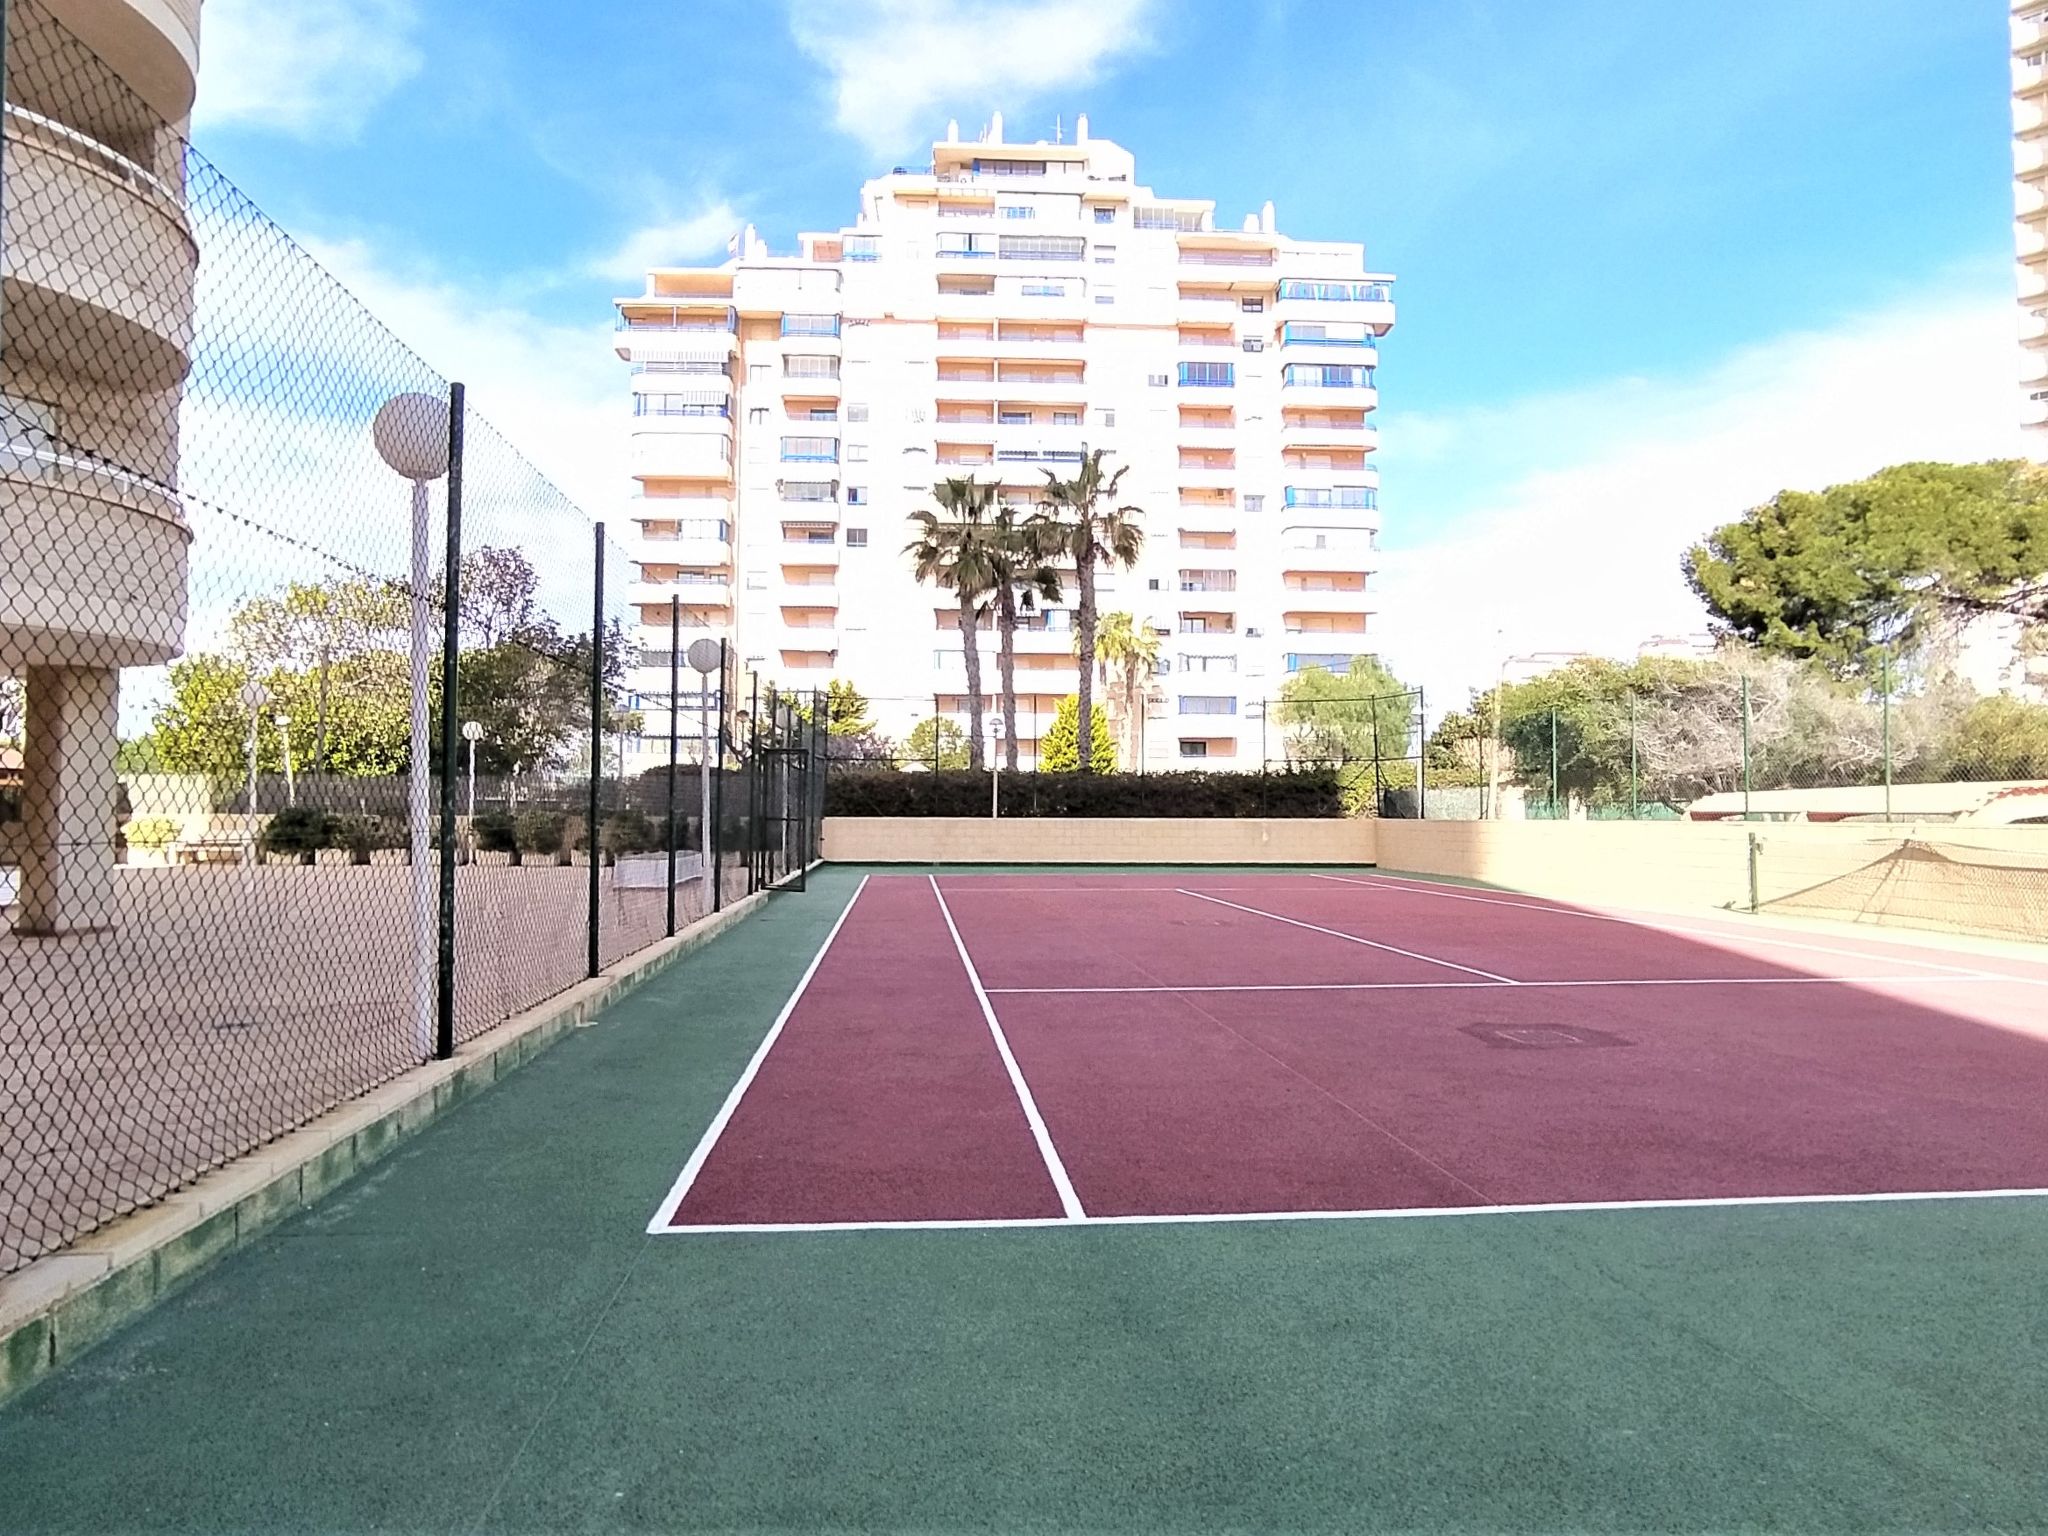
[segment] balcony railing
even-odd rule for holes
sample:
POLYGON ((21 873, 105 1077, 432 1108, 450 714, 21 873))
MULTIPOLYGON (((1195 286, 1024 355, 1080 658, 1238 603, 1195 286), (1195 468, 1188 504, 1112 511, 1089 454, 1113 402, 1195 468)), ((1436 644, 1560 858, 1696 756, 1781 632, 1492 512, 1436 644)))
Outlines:
POLYGON ((737 312, 729 309, 723 319, 692 319, 672 318, 665 320, 630 318, 622 313, 615 319, 615 331, 647 333, 735 333, 737 329, 737 312))
POLYGON ((841 333, 841 317, 837 315, 799 314, 784 314, 780 324, 780 334, 785 337, 817 336, 822 337, 838 337, 841 333))
POLYGON ((1284 489, 1283 498, 1285 506, 1291 508, 1320 508, 1377 509, 1377 489, 1373 487, 1306 488, 1289 486, 1284 489))
POLYGON ((1377 348, 1379 339, 1375 333, 1361 327, 1358 335, 1330 334, 1327 326, 1316 323, 1289 322, 1282 326, 1281 341, 1283 345, 1309 345, 1337 347, 1377 348))
POLYGON ((1375 374, 1372 366, 1348 364, 1289 364, 1282 370, 1282 387, 1306 387, 1332 389, 1375 387, 1375 374))
POLYGON ((1183 387, 1232 387, 1234 383, 1234 363, 1184 362, 1178 365, 1178 384, 1183 387))
POLYGON ((1271 267, 1276 259, 1269 251, 1242 251, 1199 249, 1182 249, 1179 254, 1179 262, 1184 265, 1242 267, 1271 267))
POLYGON ((1330 282, 1282 279, 1277 287, 1279 300, 1300 299, 1345 302, 1391 302, 1391 286, 1380 282, 1330 282))

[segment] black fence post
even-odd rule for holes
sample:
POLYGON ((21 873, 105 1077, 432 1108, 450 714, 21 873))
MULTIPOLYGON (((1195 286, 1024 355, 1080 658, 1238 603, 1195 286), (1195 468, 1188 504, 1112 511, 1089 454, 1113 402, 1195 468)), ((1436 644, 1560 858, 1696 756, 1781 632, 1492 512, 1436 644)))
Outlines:
POLYGON ((712 783, 712 826, 706 832, 703 840, 710 861, 712 888, 712 912, 722 910, 723 868, 723 811, 725 784, 724 761, 726 756, 727 692, 729 657, 728 642, 721 636, 717 701, 718 717, 717 728, 712 737, 717 767, 712 783))
POLYGON ((746 840, 748 863, 748 893, 752 894, 759 890, 760 856, 760 783, 759 760, 760 718, 760 681, 757 673, 753 679, 748 727, 749 733, 745 770, 747 782, 748 832, 746 840))
POLYGON ((597 977, 601 970, 600 942, 601 852, 599 829, 601 780, 603 768, 604 680, 604 555, 605 525, 601 522, 594 525, 593 621, 591 635, 590 722, 591 734, 586 838, 589 854, 587 905, 587 975, 597 977))
POLYGON ((1425 691, 1419 687, 1416 691, 1417 769, 1417 820, 1427 820, 1427 753, 1428 733, 1425 691))
MULTIPOLYGON (((677 931, 676 895, 677 833, 676 791, 679 739, 678 729, 680 646, 680 596, 672 596, 669 671, 669 742, 666 796, 666 933, 672 937, 677 931)), ((700 845, 704 841, 700 832, 700 845)))
POLYGON ((459 768, 459 720, 458 697, 462 550, 461 537, 465 396, 464 385, 456 381, 449 388, 448 458, 444 572, 444 625, 441 688, 441 762, 439 852, 439 894, 435 1058, 447 1060, 453 1054, 455 1026, 456 905, 456 784, 459 768))

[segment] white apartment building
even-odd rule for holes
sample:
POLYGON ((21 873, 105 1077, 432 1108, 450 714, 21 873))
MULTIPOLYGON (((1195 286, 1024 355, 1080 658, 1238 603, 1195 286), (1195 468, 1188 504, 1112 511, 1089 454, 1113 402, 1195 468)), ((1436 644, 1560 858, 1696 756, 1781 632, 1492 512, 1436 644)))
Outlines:
MULTIPOLYGON (((1394 314, 1389 278, 1367 271, 1362 244, 1295 241, 1277 232, 1271 204, 1234 227, 1219 224, 1212 201, 1159 195, 1137 182, 1132 153, 1078 126, 1070 142, 1008 143, 999 117, 977 142, 951 128, 924 169, 897 169, 866 184, 854 225, 799 237, 799 255, 771 256, 750 227, 721 266, 656 268, 641 295, 617 300, 617 354, 632 365, 635 586, 643 664, 634 674, 647 722, 637 766, 665 760, 671 596, 681 597, 683 643, 704 634, 731 638, 745 669, 784 688, 848 679, 873 700, 878 726, 897 739, 935 712, 965 723, 966 685, 955 607, 948 593, 916 583, 903 551, 938 479, 973 475, 1027 504, 1095 447, 1127 469, 1118 500, 1144 509, 1144 562, 1100 577, 1100 609, 1129 611, 1160 638, 1161 664, 1147 705, 1143 752, 1147 767, 1257 766, 1260 706, 1296 670, 1372 652, 1370 579, 1379 524, 1375 367, 1394 314)), ((1076 691, 1070 579, 1065 604, 1034 614, 1017 640, 1018 736, 1027 766, 1061 698, 1076 691)), ((999 696, 993 631, 982 632, 983 684, 992 711, 999 696)))
POLYGON ((2022 422, 2036 434, 2048 426, 2048 5, 2041 0, 2014 0, 2011 17, 2017 283, 2020 310, 2022 422))

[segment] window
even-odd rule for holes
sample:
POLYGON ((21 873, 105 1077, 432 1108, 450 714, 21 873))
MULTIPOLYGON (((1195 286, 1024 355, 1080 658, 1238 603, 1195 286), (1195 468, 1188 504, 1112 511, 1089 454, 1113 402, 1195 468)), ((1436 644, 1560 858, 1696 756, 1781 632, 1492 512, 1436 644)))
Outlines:
POLYGON ((938 235, 935 255, 941 259, 993 259, 997 252, 996 238, 989 234, 968 232, 964 233, 948 232, 938 235))
POLYGON ((973 171, 977 174, 996 176, 1045 176, 1047 169, 1047 162, 1003 159, 988 159, 976 158, 973 163, 973 171))
POLYGON ((781 438, 780 457, 785 462, 838 462, 838 439, 830 437, 786 437, 781 438))
POLYGON ((1265 307, 1265 301, 1263 296, 1251 296, 1240 298, 1241 311, 1254 313, 1263 311, 1265 307))
POLYGON ((755 407, 748 410, 748 421, 750 425, 760 426, 767 425, 769 418, 769 410, 765 407, 755 407))
POLYGON ((879 237, 872 235, 850 235, 843 238, 843 259, 853 262, 870 262, 879 258, 879 237))
POLYGON ((1133 222, 1135 228, 1173 230, 1194 232, 1202 229, 1202 214, 1197 210, 1183 211, 1160 207, 1134 207, 1133 222))
POLYGON ((1058 261, 1081 261, 1085 253, 1086 241, 1080 236, 1051 236, 1001 235, 998 244, 999 255, 1005 259, 1028 259, 1058 261))
POLYGON ((786 354, 784 360, 784 376, 788 378, 824 378, 837 379, 840 375, 840 358, 828 355, 786 354))
POLYGON ((1064 297, 1066 293, 1066 285, 1062 282, 1025 282, 1020 285, 1019 294, 1025 297, 1064 297))
POLYGON ((864 444, 847 444, 844 451, 846 462, 868 462, 868 446, 864 444))
POLYGON ((1007 204, 999 206, 999 213, 1004 219, 1021 220, 1035 218, 1037 211, 1035 207, 1025 204, 1007 204))
POLYGON ((1264 499, 1264 494, 1248 494, 1243 497, 1243 510, 1248 514, 1254 514, 1263 513, 1264 499))
POLYGON ((1319 282, 1282 279, 1278 286, 1278 298, 1283 299, 1307 299, 1330 301, 1387 302, 1392 298, 1389 285, 1378 282, 1347 283, 1343 282, 1319 282))
POLYGON ((1113 225, 1116 221, 1116 210, 1112 207, 1096 207, 1093 211, 1093 220, 1096 225, 1113 225))
POLYGON ((1098 290, 1094 296, 1094 303, 1099 306, 1112 306, 1115 302, 1115 297, 1113 291, 1107 290, 1098 290))
POLYGON ((1205 758, 1208 754, 1208 742, 1201 740, 1189 740, 1183 739, 1178 742, 1179 755, 1184 758, 1205 758))
POLYGON ((849 402, 845 408, 845 420, 849 423, 866 423, 869 419, 869 405, 864 402, 849 402))
POLYGON ((748 382, 753 383, 765 383, 772 377, 771 364, 755 362, 748 366, 748 382))
POLYGON ((1081 424, 1080 412, 1056 410, 1052 414, 1052 421, 1055 426, 1077 426, 1081 424))
POLYGON ((765 571, 749 570, 746 575, 745 582, 746 590, 765 590, 768 586, 768 579, 765 571))
POLYGON ((868 501, 866 487, 848 486, 846 490, 845 501, 848 506, 866 505, 868 501))
POLYGON ((1155 591, 1160 590, 1160 582, 1159 578, 1148 578, 1148 590, 1155 591))
POLYGON ((845 532, 845 540, 847 548, 863 548, 868 547, 868 530, 863 527, 848 527, 845 532))
POLYGON ((796 501, 829 502, 837 500, 837 482, 781 481, 778 485, 781 498, 786 501, 796 501))
POLYGON ((1116 411, 1112 408, 1098 408, 1097 416, 1099 425, 1106 427, 1114 427, 1116 423, 1116 411))
POLYGON ((1147 374, 1147 384, 1151 387, 1167 387, 1171 382, 1171 376, 1166 374, 1147 374))
POLYGON ((1265 343, 1263 338, 1255 337, 1245 337, 1241 344, 1242 350, 1248 353, 1258 353, 1264 350, 1265 343))
POLYGON ((780 334, 784 336, 840 336, 840 316, 832 314, 801 314, 789 313, 782 316, 780 334))
POLYGON ((1093 247, 1093 259, 1096 264, 1112 264, 1116 257, 1116 247, 1112 245, 1103 245, 1099 244, 1093 247))
POLYGON ((1374 370, 1372 366, 1345 364, 1288 364, 1282 370, 1282 387, 1302 386, 1326 388, 1374 388, 1374 370))
POLYGON ((1208 362, 1183 362, 1178 365, 1179 384, 1184 387, 1231 387, 1234 383, 1234 365, 1230 363, 1208 362))
POLYGON ((1233 696, 1195 696, 1183 695, 1179 701, 1179 714, 1184 715, 1235 715, 1237 711, 1237 699, 1233 696))
POLYGON ((1005 425, 1030 425, 1034 419, 1029 411, 1004 410, 999 413, 998 424, 1005 425))

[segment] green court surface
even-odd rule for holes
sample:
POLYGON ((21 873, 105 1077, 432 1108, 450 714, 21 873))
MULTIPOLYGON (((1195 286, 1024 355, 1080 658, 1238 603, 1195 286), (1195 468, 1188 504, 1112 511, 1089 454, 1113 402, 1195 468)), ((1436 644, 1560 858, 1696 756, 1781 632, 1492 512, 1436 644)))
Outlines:
POLYGON ((859 872, 829 868, 419 1135, 348 1187, 218 1265, 137 1324, 0 1411, 0 1529, 1127 1531, 1591 1529, 2024 1529, 2048 1519, 2048 1203, 2027 1198, 1543 1213, 1465 1218, 649 1237, 648 1220, 853 891, 859 872))

